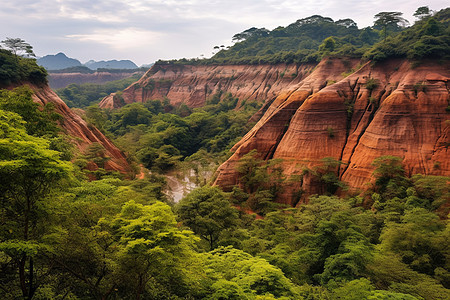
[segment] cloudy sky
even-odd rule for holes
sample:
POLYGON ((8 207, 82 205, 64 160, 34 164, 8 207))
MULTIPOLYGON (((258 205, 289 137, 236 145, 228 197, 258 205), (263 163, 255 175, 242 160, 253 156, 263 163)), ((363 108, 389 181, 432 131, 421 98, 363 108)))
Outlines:
POLYGON ((186 58, 210 56, 215 45, 231 45, 231 37, 235 34, 251 27, 264 27, 271 30, 278 26, 286 26, 298 19, 317 14, 335 19, 350 18, 357 22, 360 28, 372 25, 374 14, 383 11, 401 11, 410 22, 414 22, 412 15, 418 7, 427 5, 430 9, 439 10, 448 6, 448 0, 375 0, 212 0, 19 0, 0 0, 0 39, 20 37, 32 45, 37 56, 41 56, 63 52, 70 57, 79 59, 83 63, 89 60, 130 59, 139 65, 153 62, 159 59, 186 58))

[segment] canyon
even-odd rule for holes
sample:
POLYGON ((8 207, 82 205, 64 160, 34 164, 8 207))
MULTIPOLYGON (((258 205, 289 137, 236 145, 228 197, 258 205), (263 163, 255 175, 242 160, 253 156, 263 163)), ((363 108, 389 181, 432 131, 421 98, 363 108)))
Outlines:
POLYGON ((323 165, 326 157, 340 162, 332 171, 349 186, 347 192, 358 192, 366 189, 373 180, 373 160, 381 156, 390 155, 402 158, 407 175, 420 174, 450 176, 449 146, 449 85, 450 69, 448 64, 430 60, 417 65, 405 59, 392 59, 378 64, 347 58, 323 59, 319 64, 239 65, 216 66, 212 65, 155 65, 138 81, 119 94, 113 94, 103 99, 99 106, 105 108, 117 108, 132 102, 143 102, 153 99, 169 99, 170 103, 176 106, 183 103, 190 107, 199 107, 205 104, 208 98, 220 91, 231 93, 241 101, 256 100, 265 103, 258 116, 259 122, 232 148, 233 155, 220 166, 216 174, 215 183, 227 191, 240 182, 239 174, 236 168, 240 158, 255 149, 260 159, 280 159, 284 174, 289 178, 296 178, 288 183, 278 201, 292 205, 299 203, 298 192, 308 195, 323 192, 324 187, 310 170, 323 165))

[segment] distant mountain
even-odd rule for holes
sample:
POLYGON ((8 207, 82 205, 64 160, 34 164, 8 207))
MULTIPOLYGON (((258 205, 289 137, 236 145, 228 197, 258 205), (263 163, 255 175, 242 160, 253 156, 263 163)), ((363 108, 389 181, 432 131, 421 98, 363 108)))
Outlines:
POLYGON ((71 58, 67 57, 64 53, 59 53, 55 55, 47 55, 37 60, 38 65, 43 66, 45 69, 50 70, 57 70, 72 67, 82 66, 81 62, 76 59, 71 58))
POLYGON ((60 70, 69 68, 80 67, 84 66, 92 70, 96 70, 100 68, 109 69, 137 69, 138 67, 135 63, 130 60, 118 60, 98 61, 90 60, 83 65, 79 60, 67 57, 64 53, 59 53, 55 55, 47 55, 43 57, 37 59, 38 65, 42 66, 48 70, 60 70))
POLYGON ((139 67, 136 64, 129 60, 121 60, 97 61, 91 60, 83 64, 87 67, 93 70, 96 70, 100 68, 115 69, 135 69, 139 67))

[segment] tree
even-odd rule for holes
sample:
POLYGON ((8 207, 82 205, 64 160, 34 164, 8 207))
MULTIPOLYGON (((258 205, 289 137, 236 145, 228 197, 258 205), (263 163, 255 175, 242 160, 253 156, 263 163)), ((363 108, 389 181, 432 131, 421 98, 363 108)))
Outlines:
POLYGON ((413 15, 415 17, 419 19, 420 20, 422 20, 431 16, 432 15, 432 11, 427 7, 429 6, 422 6, 417 9, 413 15))
POLYGON ((246 30, 233 36, 232 39, 233 42, 239 42, 254 37, 261 37, 268 36, 270 31, 264 28, 259 28, 253 27, 251 28, 246 30))
POLYGON ((399 12, 381 12, 375 15, 375 19, 374 25, 382 28, 382 32, 384 32, 384 41, 386 41, 387 36, 388 28, 392 28, 395 29, 399 27, 404 27, 408 25, 409 23, 406 19, 402 18, 403 13, 399 12))
POLYGON ((373 161, 372 166, 376 167, 372 175, 376 178, 375 185, 375 191, 383 196, 384 200, 393 198, 397 196, 404 197, 406 190, 410 185, 408 178, 406 177, 404 168, 402 162, 402 158, 394 156, 381 156, 373 161))
POLYGON ((58 152, 49 150, 49 142, 44 139, 30 136, 25 132, 24 123, 17 114, 0 110, 0 221, 0 232, 2 236, 0 244, 0 253, 8 258, 16 269, 15 273, 19 275, 18 282, 24 299, 32 299, 38 285, 36 278, 38 266, 35 260, 37 256, 46 251, 46 245, 41 239, 47 229, 44 225, 49 211, 47 196, 51 193, 62 179, 66 178, 71 170, 70 163, 61 161, 58 152))
POLYGON ((234 227, 238 224, 238 213, 236 209, 230 205, 230 203, 225 197, 225 195, 218 187, 204 186, 193 191, 180 202, 178 209, 180 218, 184 224, 188 226, 197 234, 206 241, 208 242, 209 248, 211 250, 215 248, 223 232, 234 227))
POLYGON ((327 37, 319 47, 319 51, 324 55, 326 55, 333 51, 335 51, 334 50, 336 46, 336 42, 334 38, 332 37, 327 37))
POLYGON ((26 56, 30 56, 35 57, 35 55, 30 44, 27 43, 23 40, 19 38, 11 38, 7 37, 6 40, 1 41, 0 43, 2 44, 15 55, 16 58, 18 58, 18 55, 22 54, 26 56))
POLYGON ((206 266, 213 271, 219 280, 212 286, 214 296, 206 299, 301 299, 297 288, 283 273, 278 267, 272 265, 263 258, 255 257, 249 254, 231 247, 219 247, 218 249, 206 254, 206 266), (257 298, 258 295, 268 297, 266 298, 257 298))
POLYGON ((52 103, 47 103, 42 110, 38 108, 39 104, 35 103, 32 98, 33 92, 28 86, 22 86, 11 91, 7 90, 0 90, 0 109, 17 113, 25 122, 25 127, 27 134, 40 137, 44 136, 55 136, 60 130, 56 122, 62 118, 60 114, 56 113, 52 103))
POLYGON ((123 206, 121 211, 112 221, 100 220, 98 225, 110 226, 114 236, 119 237, 118 244, 118 251, 116 256, 118 281, 119 290, 126 291, 130 294, 136 295, 135 299, 158 299, 167 298, 157 294, 164 290, 170 294, 182 297, 193 291, 196 279, 194 274, 199 274, 201 270, 197 270, 189 275, 195 265, 193 258, 193 244, 198 238, 194 237, 191 231, 179 229, 172 211, 168 205, 161 202, 156 202, 151 205, 143 205, 130 201, 123 206))
POLYGON ((345 26, 343 27, 350 28, 357 28, 357 23, 351 19, 349 18, 345 18, 347 19, 341 19, 335 22, 336 25, 345 26))

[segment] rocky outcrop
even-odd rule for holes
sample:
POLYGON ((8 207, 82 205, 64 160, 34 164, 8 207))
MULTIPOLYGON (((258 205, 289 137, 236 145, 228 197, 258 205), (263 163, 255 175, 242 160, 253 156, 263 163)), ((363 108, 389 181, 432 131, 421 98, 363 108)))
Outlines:
POLYGON ((362 64, 356 59, 325 59, 318 64, 284 65, 234 65, 214 66, 156 65, 137 82, 129 87, 120 95, 110 95, 101 102, 100 107, 115 108, 128 103, 167 98, 174 106, 184 103, 191 107, 203 106, 208 98, 219 91, 230 92, 241 100, 254 99, 265 103, 258 122, 233 148, 233 155, 218 169, 215 183, 227 190, 239 182, 239 175, 236 169, 237 163, 242 156, 255 149, 261 159, 281 159, 285 175, 292 179, 279 200, 294 206, 298 201, 295 196, 299 190, 305 191, 304 195, 323 192, 324 187, 312 174, 304 171, 324 164, 322 160, 327 157, 343 163, 334 169, 335 174, 353 190, 363 190, 371 180, 374 168, 371 164, 375 158, 385 155, 401 156, 408 175, 420 173, 424 174, 450 176, 450 158, 447 148, 450 142, 449 84, 450 71, 449 64, 427 61, 416 67, 406 60, 392 60, 377 64, 369 63, 362 64))
POLYGON ((428 61, 413 69, 409 61, 395 60, 375 65, 368 63, 362 66, 345 78, 339 78, 342 70, 342 62, 338 60, 327 60, 321 62, 314 71, 299 82, 298 86, 285 89, 275 100, 258 123, 254 127, 233 149, 235 154, 219 168, 215 184, 227 189, 240 182, 236 168, 237 161, 244 155, 254 149, 258 151, 259 156, 264 159, 278 158, 283 160, 284 173, 289 176, 298 174, 300 179, 288 186, 280 200, 291 205, 296 205, 295 192, 301 189, 309 194, 320 192, 320 188, 304 170, 323 164, 322 159, 327 156, 344 163, 335 170, 341 180, 345 182, 353 189, 364 189, 371 180, 371 175, 374 169, 371 164, 375 158, 385 155, 391 155, 403 158, 403 163, 408 174, 450 175, 450 156, 447 148, 449 144, 450 114, 446 110, 450 103, 449 92, 450 69, 448 64, 440 64, 428 61), (324 86, 323 81, 326 77, 331 84, 324 86))
POLYGON ((122 173, 126 173, 130 172, 130 167, 123 152, 121 151, 107 138, 94 126, 88 124, 79 116, 72 111, 47 85, 39 86, 28 84, 34 92, 33 98, 35 102, 42 104, 53 103, 56 110, 63 117, 60 123, 61 127, 65 130, 68 135, 74 137, 74 142, 79 149, 83 152, 87 147, 93 143, 99 143, 105 148, 106 156, 110 157, 111 159, 105 162, 104 168, 107 170, 111 170, 118 171, 122 173))
MULTIPOLYGON (((262 102, 271 100, 287 89, 292 89, 307 77, 317 65, 311 64, 294 65, 280 64, 276 65, 227 65, 217 66, 209 65, 203 66, 181 65, 155 65, 138 81, 123 91, 120 95, 112 94, 101 101, 100 108, 117 108, 130 103, 169 98, 171 104, 177 106, 183 103, 191 107, 202 107, 210 97, 220 91, 230 92, 241 100, 247 99, 252 100, 257 100, 262 102)), ((326 84, 326 79, 319 84, 326 84)), ((352 61, 346 60, 351 65, 352 61)))
POLYGON ((77 73, 51 73, 50 71, 48 78, 49 84, 52 89, 56 89, 63 88, 73 83, 78 84, 90 83, 99 84, 103 84, 111 81, 118 80, 130 77, 136 74, 144 74, 139 72, 131 73, 126 72, 120 73, 96 72, 91 74, 77 73))

